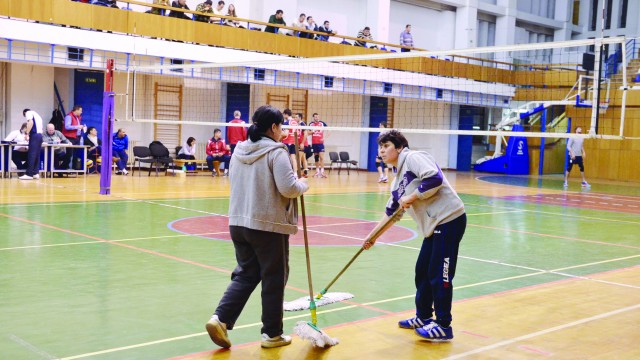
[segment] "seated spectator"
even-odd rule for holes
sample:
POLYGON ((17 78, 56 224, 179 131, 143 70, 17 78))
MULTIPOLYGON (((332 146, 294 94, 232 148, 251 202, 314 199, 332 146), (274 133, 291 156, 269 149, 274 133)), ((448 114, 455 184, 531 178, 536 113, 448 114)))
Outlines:
POLYGON ((221 137, 222 131, 216 128, 214 131, 214 135, 208 142, 206 150, 207 155, 206 159, 209 171, 212 171, 212 176, 217 176, 219 175, 214 168, 214 161, 219 161, 223 162, 225 171, 224 172, 224 176, 228 176, 229 162, 231 158, 230 153, 230 147, 226 145, 224 140, 221 137))
MULTIPOLYGON (((370 32, 370 28, 369 27, 365 27, 364 29, 359 31, 357 37, 359 39, 368 40, 373 41, 373 38, 370 32)), ((354 46, 367 47, 366 41, 359 40, 354 42, 354 46)), ((370 48, 377 48, 377 46, 373 46, 370 48)))
POLYGON ((98 138, 98 132, 96 128, 92 126, 88 128, 88 130, 85 134, 84 141, 84 145, 89 146, 87 152, 89 158, 97 158, 101 153, 101 139, 98 138))
POLYGON ((329 35, 335 35, 336 33, 335 31, 330 28, 330 22, 326 20, 325 20, 323 25, 319 27, 317 31, 319 32, 323 32, 328 34, 330 34, 326 36, 324 35, 319 35, 316 39, 323 41, 328 41, 329 37, 329 35))
MULTIPOLYGON (((68 169, 69 162, 72 151, 66 151, 66 149, 61 147, 51 146, 52 151, 51 156, 55 157, 54 158, 53 162, 54 166, 54 169, 68 169)), ((72 144, 60 131, 56 130, 53 124, 47 124, 46 130, 43 134, 43 143, 47 143, 51 145, 60 144, 72 144)))
MULTIPOLYGON (((319 29, 312 16, 307 16, 306 20, 307 24, 306 29, 309 30, 318 31, 318 29, 319 29)), ((317 35, 310 33, 303 33, 302 32, 301 37, 305 37, 309 39, 315 39, 317 35), (302 36, 305 35, 307 36, 302 36)))
MULTIPOLYGON (((283 18, 283 10, 277 10, 275 14, 270 16, 268 23, 286 26, 286 22, 283 18)), ((273 33, 277 33, 279 32, 279 28, 271 26, 267 26, 264 31, 267 32, 273 33)))
MULTIPOLYGON (((27 164, 26 165, 28 150, 28 146, 14 146, 12 151, 11 158, 12 161, 15 165, 18 170, 26 170, 27 164)), ((10 132, 4 141, 14 143, 20 145, 28 145, 28 141, 26 139, 26 135, 27 123, 23 123, 20 129, 10 132)))
MULTIPOLYGON (((212 9, 212 0, 206 0, 205 2, 197 5, 196 10, 197 11, 206 14, 212 14, 214 13, 212 9)), ((212 22, 212 21, 210 16, 197 14, 198 15, 194 15, 194 19, 195 21, 206 22, 212 22)))
POLYGON ((128 148, 128 135, 127 137, 126 132, 122 127, 113 135, 112 148, 112 155, 117 167, 116 175, 127 175, 128 173, 126 167, 128 160, 128 154, 125 152, 128 148))
POLYGON ((98 133, 96 128, 92 126, 87 129, 89 130, 85 133, 84 140, 84 145, 88 146, 87 153, 87 158, 93 160, 93 164, 97 164, 97 160, 101 155, 101 140, 98 136, 98 133))
MULTIPOLYGON (((171 10, 168 16, 182 19, 191 20, 191 18, 181 11, 179 11, 171 10)), ((172 7, 181 9, 186 10, 190 10, 186 3, 186 0, 178 0, 172 2, 172 7)))
MULTIPOLYGON (((306 15, 302 12, 297 20, 298 21, 294 21, 291 26, 297 29, 307 29, 307 25, 305 21, 306 19, 306 15)), ((296 30, 294 30, 293 33, 294 36, 302 37, 306 37, 306 33, 296 30)))
MULTIPOLYGON (((234 19, 230 19, 228 18, 226 19, 225 20, 225 25, 226 25, 239 28, 243 28, 245 27, 241 26, 240 22, 234 19)), ((234 4, 230 4, 229 3, 228 8, 227 16, 233 17, 237 17, 237 16, 234 4)))
MULTIPOLYGON (((154 7, 149 11, 148 12, 152 14, 164 16, 166 11, 167 10, 154 7)), ((167 6, 167 7, 171 6, 169 0, 153 0, 153 4, 158 5, 167 6)))
POLYGON ((116 0, 94 0, 90 2, 92 3, 91 4, 109 7, 115 8, 119 8, 117 5, 116 0))
MULTIPOLYGON (((189 137, 185 143, 178 152, 177 159, 195 160, 196 148, 196 139, 193 137, 189 137)), ((195 170, 195 163, 187 163, 186 165, 189 170, 195 170)))
MULTIPOLYGON (((224 15, 223 10, 225 3, 225 2, 221 0, 219 1, 218 2, 217 6, 214 10, 213 8, 213 13, 216 15, 224 15)), ((223 22, 221 18, 217 17, 213 17, 212 19, 211 17, 211 22, 215 24, 222 24, 223 22)))

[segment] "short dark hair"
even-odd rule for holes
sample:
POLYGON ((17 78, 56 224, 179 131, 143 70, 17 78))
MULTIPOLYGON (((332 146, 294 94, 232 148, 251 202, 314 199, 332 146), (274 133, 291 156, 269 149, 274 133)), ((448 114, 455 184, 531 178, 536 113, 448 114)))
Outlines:
POLYGON ((276 11, 276 15, 279 14, 283 14, 283 10, 280 10, 280 9, 276 11))
POLYGON ((379 124, 379 125, 383 126, 381 127, 387 128, 388 126, 387 122, 384 121, 379 124))
POLYGON ((26 114, 26 112, 31 111, 30 109, 26 108, 23 110, 23 116, 27 115, 26 114))
POLYGON ((327 20, 325 20, 323 24, 325 25, 330 22, 327 20))
POLYGON ((194 137, 190 137, 188 138, 186 143, 190 146, 194 143, 192 142, 195 142, 196 139, 194 137))
POLYGON ((287 108, 283 111, 283 115, 284 114, 288 116, 291 116, 292 115, 292 111, 288 108, 287 108))
POLYGON ((306 14, 304 13, 302 13, 298 16, 300 17, 305 16, 306 18, 306 14))
MULTIPOLYGON (((269 105, 264 105, 257 109, 252 118, 253 123, 248 130, 248 136, 251 141, 255 142, 259 141, 272 126, 273 124, 278 125, 284 122, 283 114, 276 108, 269 105)), ((277 141, 278 139, 273 139, 277 141)))
POLYGON ((92 132, 90 131, 97 128, 93 126, 89 127, 88 126, 87 133, 88 133, 92 132))
POLYGON ((304 117, 302 113, 297 113, 297 114, 301 120, 302 119, 304 118, 304 117))
POLYGON ((405 28, 407 28, 411 26, 411 24, 407 24, 405 28))
POLYGON ((367 26, 362 30, 369 30, 371 29, 367 26))
POLYGON ((313 113, 313 115, 311 116, 320 115, 318 113, 313 113))
POLYGON ((400 131, 396 130, 391 130, 386 132, 385 132, 380 135, 377 140, 378 145, 382 145, 384 143, 389 142, 393 143, 396 149, 404 148, 408 148, 409 146, 408 142, 404 135, 400 131))
POLYGON ((221 0, 218 2, 218 5, 225 5, 225 2, 221 0))
POLYGON ((73 112, 79 109, 82 109, 82 106, 80 105, 76 105, 72 108, 72 112, 73 112))
POLYGON ((222 132, 221 129, 217 128, 215 129, 214 130, 214 135, 219 132, 221 133, 222 132))

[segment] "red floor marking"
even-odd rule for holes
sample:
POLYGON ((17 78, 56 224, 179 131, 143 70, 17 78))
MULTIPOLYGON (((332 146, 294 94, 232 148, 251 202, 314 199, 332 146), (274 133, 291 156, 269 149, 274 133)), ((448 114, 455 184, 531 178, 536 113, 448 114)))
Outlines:
POLYGON ((539 354, 547 356, 549 356, 553 355, 552 353, 545 351, 533 348, 528 346, 522 345, 518 346, 518 347, 524 350, 539 354))
MULTIPOLYGON (((335 217, 313 216, 307 216, 308 236, 310 245, 339 246, 360 246, 365 238, 377 223, 373 221, 335 217)), ((198 236, 227 241, 232 241, 228 232, 228 217, 213 215, 180 219, 170 224, 170 228, 175 231, 196 236, 200 234, 208 234, 198 236)), ((414 231, 401 226, 395 225, 382 235, 379 241, 387 243, 396 243, 411 240, 418 236, 414 231)), ((290 244, 294 246, 304 245, 302 226, 300 224, 298 233, 290 237, 290 244)))
POLYGON ((640 208, 636 205, 640 203, 640 197, 633 199, 631 197, 621 198, 616 198, 608 196, 596 196, 592 194, 566 194, 562 197, 556 197, 559 195, 541 194, 536 195, 523 195, 502 197, 501 199, 510 200, 524 201, 533 203, 555 205, 588 209, 621 212, 640 214, 640 208), (616 202, 607 202, 586 200, 592 198, 599 200, 613 200, 616 202), (620 207, 624 206, 624 210, 620 207))

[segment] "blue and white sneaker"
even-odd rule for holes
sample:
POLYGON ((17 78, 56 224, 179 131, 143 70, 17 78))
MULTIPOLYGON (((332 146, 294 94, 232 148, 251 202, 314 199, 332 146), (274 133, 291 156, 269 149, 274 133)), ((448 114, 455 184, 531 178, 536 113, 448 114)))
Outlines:
POLYGON ((581 184, 582 187, 587 188, 591 187, 592 186, 585 181, 584 180, 581 184))
POLYGON ((418 335, 423 338, 430 341, 450 341, 453 337, 452 327, 443 327, 433 321, 426 326, 419 328, 414 329, 418 335))
POLYGON ((429 324, 433 322, 432 318, 426 319, 421 319, 417 317, 413 317, 408 319, 399 321, 398 324, 400 328, 409 329, 413 329, 420 328, 429 324))

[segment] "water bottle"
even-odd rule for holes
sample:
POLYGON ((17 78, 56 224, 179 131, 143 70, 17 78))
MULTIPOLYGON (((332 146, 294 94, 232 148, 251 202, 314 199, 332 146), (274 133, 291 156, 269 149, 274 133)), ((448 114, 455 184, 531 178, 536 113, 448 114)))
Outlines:
POLYGON ((186 172, 186 167, 184 164, 182 167, 182 171, 185 172, 186 172))

